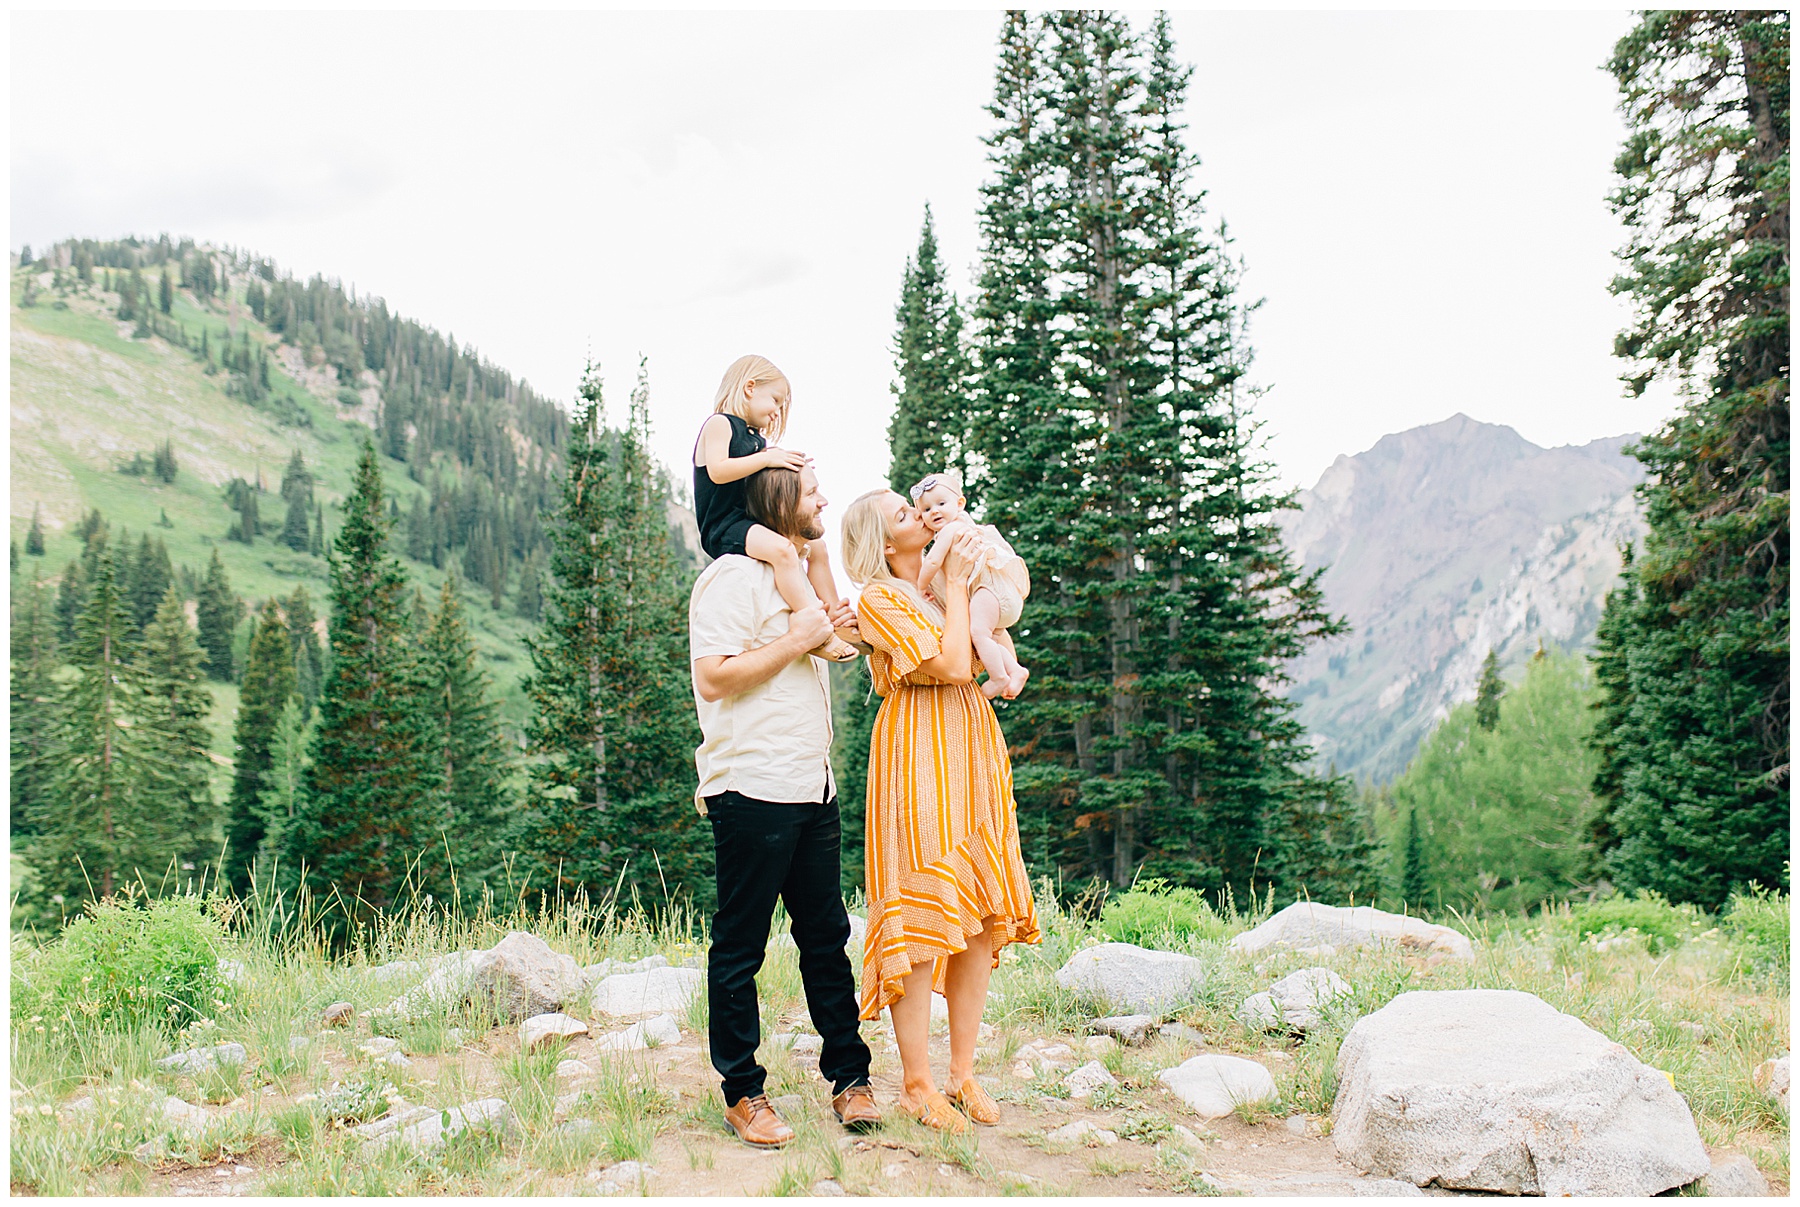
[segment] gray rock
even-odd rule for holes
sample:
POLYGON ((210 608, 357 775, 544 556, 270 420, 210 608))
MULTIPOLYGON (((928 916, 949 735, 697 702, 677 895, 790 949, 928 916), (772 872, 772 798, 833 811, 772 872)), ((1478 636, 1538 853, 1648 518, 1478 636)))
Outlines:
POLYGON ((680 968, 658 968, 642 972, 608 975, 594 986, 591 1005, 595 1012, 617 1017, 678 1011, 685 1011, 693 996, 704 991, 704 975, 700 970, 680 968))
POLYGON ((1063 1078, 1062 1084, 1070 1090, 1070 1098, 1080 1100, 1090 1099, 1096 1091, 1105 1087, 1117 1087, 1118 1081, 1099 1061, 1093 1061, 1078 1068, 1063 1078))
POLYGON ((1207 1118, 1217 1118, 1232 1114, 1240 1105, 1263 1105, 1277 1101, 1278 1091, 1272 1077, 1262 1065, 1244 1058, 1215 1054, 1208 1054, 1195 1057, 1174 1068, 1159 1071, 1158 1077, 1197 1114, 1207 1118))
POLYGON ((162 1069, 181 1073, 194 1074, 208 1072, 223 1064, 244 1065, 247 1055, 245 1047, 241 1043, 228 1042, 213 1046, 190 1049, 159 1059, 156 1065, 162 1069))
POLYGON ((1707 1028, 1701 1023, 1690 1020, 1677 1020, 1674 1025, 1677 1030, 1690 1039, 1697 1041, 1704 1041, 1707 1034, 1707 1028))
POLYGON ((1351 1183, 1352 1193, 1358 1197, 1425 1197, 1424 1191, 1412 1183, 1393 1179, 1360 1179, 1351 1183))
POLYGON ((1109 1035, 1091 1035, 1084 1038, 1081 1043, 1081 1049, 1091 1055, 1102 1057, 1118 1049, 1120 1045, 1118 1041, 1109 1035))
POLYGON ((221 978, 234 986, 243 984, 247 974, 246 965, 242 962, 234 959, 222 958, 217 961, 217 969, 221 978))
POLYGON ((380 1059, 392 1053, 400 1051, 402 1045, 398 1039, 385 1036, 373 1036, 358 1045, 358 1051, 374 1059, 380 1059))
POLYGON ((210 1117, 203 1108, 175 1097, 165 1098, 162 1104, 162 1114, 164 1123, 173 1128, 197 1132, 208 1124, 210 1117))
POLYGON ((594 1134, 598 1129, 598 1124, 590 1119, 574 1119, 565 1121, 556 1127, 556 1132, 568 1138, 578 1139, 594 1134))
POLYGON ((1094 1019, 1089 1024, 1089 1029, 1097 1034, 1110 1036, 1125 1044, 1139 1045, 1147 1042, 1156 1028, 1157 1018, 1147 1013, 1094 1019))
POLYGON ((523 1050, 530 1051, 552 1044, 588 1034, 588 1028, 586 1024, 565 1014, 553 1013, 534 1016, 523 1021, 519 1028, 520 1043, 523 1050))
POLYGON ((600 1037, 595 1044, 596 1049, 609 1051, 628 1050, 638 1050, 680 1042, 681 1032, 673 1015, 665 1013, 636 1023, 622 1031, 600 1037))
POLYGON ((658 1172, 654 1167, 628 1160, 620 1162, 603 1171, 606 1177, 628 1188, 634 1187, 658 1172))
POLYGON ((432 1149, 469 1129, 507 1131, 513 1126, 513 1114, 507 1103, 497 1097, 467 1103, 446 1110, 434 1111, 392 1131, 382 1133, 370 1139, 369 1143, 378 1146, 397 1144, 417 1150, 432 1149))
POLYGON ((359 1125, 351 1129, 352 1133, 365 1140, 375 1139, 393 1134, 412 1124, 441 1113, 439 1109, 426 1106, 405 1106, 396 1109, 379 1119, 359 1125))
POLYGON ((590 1066, 579 1060, 567 1059, 558 1063, 553 1075, 559 1080, 572 1081, 585 1080, 596 1076, 596 1071, 590 1066))
POLYGON ((1197 1030, 1185 1024, 1177 1022, 1165 1023, 1158 1028, 1158 1035, 1181 1042, 1193 1043, 1205 1047, 1205 1036, 1197 1030))
POLYGON ((1757 1089, 1786 1108, 1789 1104, 1790 1078, 1790 1053, 1784 1053, 1779 1057, 1763 1062, 1753 1071, 1753 1083, 1757 1089))
POLYGON ((1751 1159, 1734 1153, 1728 1157, 1715 1157, 1710 1170, 1699 1182, 1699 1188, 1706 1192, 1706 1198, 1769 1198, 1769 1182, 1751 1159))
POLYGON ((354 1005, 347 1001, 337 1001, 327 1006, 322 1013, 319 1024, 323 1027, 341 1027, 349 1025, 355 1015, 354 1005))
POLYGON ((1237 1019, 1253 1029, 1307 1031, 1317 1027, 1322 1020, 1322 1012, 1334 1002, 1349 996, 1352 988, 1340 976, 1327 968, 1316 967, 1300 970, 1280 979, 1268 991, 1248 997, 1237 1012, 1237 1019))
POLYGON ((1119 1143, 1119 1136, 1113 1131, 1101 1128, 1087 1120, 1077 1120, 1047 1133, 1046 1139, 1059 1144, 1079 1144, 1089 1147, 1113 1145, 1119 1143))
POLYGON ((409 1018, 471 1002, 492 1006, 503 1019, 516 1022, 535 1015, 555 1012, 578 997, 582 988, 581 972, 572 958, 552 951, 542 940, 526 932, 511 932, 491 949, 456 952, 434 960, 425 978, 414 988, 377 1013, 409 1018))
POLYGON ((843 1197, 846 1193, 842 1185, 832 1179, 823 1179, 813 1184, 810 1192, 816 1197, 843 1197))
POLYGON ((1194 957, 1121 943, 1106 943, 1076 951, 1056 974, 1057 985, 1132 1013, 1167 1013, 1192 995, 1204 981, 1204 965, 1194 957))
POLYGON ((402 1051, 394 1050, 380 1058, 380 1063, 397 1070, 403 1070, 409 1068, 412 1062, 402 1051))
POLYGON ((1708 1174, 1698 1181, 1708 1197, 1769 1197, 1771 1191, 1766 1178, 1748 1157, 1741 1155, 1730 1155, 1715 1159, 1708 1174))
POLYGON ((1643 1197, 1691 1182, 1711 1169, 1688 1107, 1663 1074, 1644 1065, 1622 1047, 1530 994, 1505 989, 1407 992, 1356 1023, 1339 1048, 1333 1138, 1340 1156, 1368 1173, 1450 1188, 1521 1194, 1643 1197))
POLYGON ((1428 954, 1473 960, 1473 950, 1468 938, 1449 928, 1367 907, 1337 907, 1302 901, 1288 906, 1252 930, 1233 937, 1229 948, 1250 954, 1277 947, 1300 948, 1328 945, 1337 948, 1391 944, 1428 954))

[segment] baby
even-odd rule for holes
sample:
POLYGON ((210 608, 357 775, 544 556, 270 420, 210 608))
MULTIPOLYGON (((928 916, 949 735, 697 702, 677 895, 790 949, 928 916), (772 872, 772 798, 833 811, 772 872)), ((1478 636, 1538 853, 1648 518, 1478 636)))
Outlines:
POLYGON ((923 562, 917 587, 940 601, 944 596, 942 569, 953 535, 966 529, 977 535, 985 547, 969 581, 972 642, 989 675, 981 690, 991 699, 999 695, 1012 700, 1023 690, 1030 673, 1018 662, 1008 628, 1018 621, 1031 584, 1026 566, 995 526, 977 526, 966 512, 960 477, 951 470, 925 477, 909 491, 926 527, 937 535, 923 562))

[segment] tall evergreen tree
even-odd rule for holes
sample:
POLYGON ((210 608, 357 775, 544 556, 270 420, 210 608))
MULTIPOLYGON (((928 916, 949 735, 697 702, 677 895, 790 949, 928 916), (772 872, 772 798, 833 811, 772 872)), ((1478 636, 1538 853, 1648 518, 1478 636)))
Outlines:
POLYGON ((324 675, 324 654, 316 632, 317 615, 305 585, 301 583, 282 605, 292 648, 297 690, 303 705, 303 716, 309 719, 317 703, 324 675))
POLYGON ((1723 904, 1732 888, 1746 883, 1786 887, 1789 881, 1789 262, 1789 14, 1785 11, 1651 10, 1618 42, 1610 66, 1620 86, 1630 134, 1614 166, 1622 181, 1610 200, 1631 233, 1615 290, 1632 300, 1634 323, 1616 340, 1629 386, 1640 391, 1657 376, 1682 383, 1686 402, 1675 418, 1632 450, 1649 472, 1641 489, 1649 526, 1632 568, 1637 598, 1624 623, 1629 717, 1619 798, 1607 816, 1617 839, 1606 865, 1620 887, 1652 889, 1712 908, 1723 904))
POLYGON ((34 806, 45 799, 55 770, 50 752, 58 691, 53 676, 58 664, 54 612, 50 592, 34 574, 31 583, 22 586, 14 598, 11 626, 10 702, 10 831, 15 848, 24 849, 35 830, 34 806))
POLYGON ((1407 906, 1413 909, 1423 908, 1427 900, 1428 889, 1423 842, 1417 808, 1409 809, 1403 860, 1401 883, 1401 896, 1407 906))
POLYGON ((207 861, 218 855, 214 835, 220 819, 210 787, 211 695, 204 682, 203 654, 188 623, 180 595, 170 586, 144 632, 137 661, 144 692, 141 724, 144 730, 143 756, 151 800, 178 824, 183 883, 212 882, 218 877, 207 861))
POLYGON ((163 314, 167 315, 172 313, 173 299, 173 285, 169 271, 165 268, 159 284, 159 307, 163 314))
POLYGON ((931 213, 927 205, 917 251, 907 262, 895 318, 898 325, 894 350, 899 377, 890 387, 897 403, 889 426, 890 482, 900 493, 929 473, 953 468, 965 483, 968 479, 969 417, 972 369, 962 339, 963 319, 955 297, 946 284, 931 213))
POLYGON ((232 789, 228 807, 226 876, 233 889, 241 894, 249 888, 253 866, 265 838, 262 798, 271 757, 270 744, 281 713, 297 688, 290 633, 273 598, 266 600, 253 625, 244 667, 234 734, 235 756, 232 789))
POLYGON ((59 579, 55 603, 56 635, 59 642, 65 645, 73 643, 79 618, 85 606, 87 591, 87 573, 82 559, 78 558, 68 564, 59 579))
MULTIPOLYGON (((1597 801, 1591 837, 1599 862, 1617 846, 1618 837, 1611 817, 1623 796, 1625 775, 1632 762, 1642 760, 1632 724, 1629 648, 1640 602, 1635 580, 1633 546, 1621 546, 1622 571, 1619 580, 1607 594, 1591 657, 1597 694, 1592 706, 1596 714, 1590 742, 1599 760, 1592 787, 1597 801)), ((1597 865, 1589 871, 1597 873, 1602 869, 1597 865)))
POLYGON ((25 855, 44 896, 61 895, 64 912, 74 912, 75 902, 113 895, 127 883, 141 881, 154 889, 177 866, 185 846, 178 816, 173 816, 150 784, 149 733, 141 723, 143 683, 128 636, 129 616, 111 553, 102 549, 96 558, 91 583, 68 660, 78 673, 60 696, 51 741, 52 783, 30 818, 37 831, 25 855))
POLYGON ((282 544, 298 552, 307 552, 311 546, 309 519, 313 505, 313 477, 296 448, 284 470, 280 492, 286 504, 285 518, 282 530, 277 539, 282 544))
POLYGON ((141 632, 149 626, 173 582, 173 570, 166 547, 160 539, 153 542, 147 532, 140 540, 136 556, 132 559, 127 587, 135 632, 141 632))
POLYGON ((25 551, 28 556, 41 557, 45 554, 44 538, 39 507, 34 505, 32 519, 26 536, 25 551))
POLYGON ((448 882, 443 867, 441 799, 427 741, 428 724, 407 617, 405 572, 388 548, 388 525, 377 453, 365 440, 331 560, 330 657, 310 763, 282 861, 295 873, 304 865, 307 880, 322 897, 339 891, 349 918, 357 923, 398 904, 410 885, 441 895, 448 882))
POLYGON ((422 661, 427 704, 432 717, 431 735, 432 759, 440 779, 448 816, 447 829, 456 847, 460 882, 472 892, 498 869, 498 837, 511 809, 505 782, 510 760, 497 702, 491 698, 491 684, 464 621, 457 583, 453 575, 443 584, 437 609, 423 633, 422 661))
POLYGON ((232 590, 221 559, 215 547, 206 572, 198 587, 196 615, 199 643, 206 656, 206 671, 216 681, 229 682, 233 678, 232 635, 243 614, 244 605, 232 590))
POLYGON ((1492 731, 1498 725, 1500 717, 1500 703, 1507 687, 1499 672, 1497 652, 1491 648, 1481 667, 1475 706, 1476 724, 1483 730, 1492 731))
POLYGON ((269 766, 262 779, 263 786, 260 797, 262 839, 255 856, 259 882, 266 873, 273 881, 279 874, 278 862, 288 848, 289 833, 298 809, 308 764, 308 751, 313 731, 297 696, 290 696, 284 704, 270 739, 269 766))
POLYGON ((605 893, 618 884, 652 902, 665 900, 665 890, 686 886, 704 905, 710 898, 710 849, 693 826, 690 759, 698 739, 684 645, 687 574, 666 518, 666 484, 658 476, 648 450, 647 386, 642 367, 626 424, 618 433, 606 430, 598 368, 590 363, 585 373, 552 528, 545 624, 528 642, 534 670, 523 686, 533 708, 527 731, 533 806, 523 817, 519 842, 556 891, 605 893))

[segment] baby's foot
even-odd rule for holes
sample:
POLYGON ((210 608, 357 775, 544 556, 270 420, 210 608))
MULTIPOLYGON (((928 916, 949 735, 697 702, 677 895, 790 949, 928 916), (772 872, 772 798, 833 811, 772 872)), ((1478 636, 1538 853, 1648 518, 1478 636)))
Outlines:
POLYGON ((1030 676, 1030 672, 1021 666, 1008 683, 1003 693, 1004 697, 1009 700, 1016 698, 1023 690, 1030 676))
POLYGON ((1007 686, 1007 682, 996 678, 990 675, 979 687, 988 700, 992 700, 998 697, 1007 686))
POLYGON ((834 635, 820 646, 810 652, 814 655, 833 662, 849 662, 860 656, 859 652, 845 640, 834 635))

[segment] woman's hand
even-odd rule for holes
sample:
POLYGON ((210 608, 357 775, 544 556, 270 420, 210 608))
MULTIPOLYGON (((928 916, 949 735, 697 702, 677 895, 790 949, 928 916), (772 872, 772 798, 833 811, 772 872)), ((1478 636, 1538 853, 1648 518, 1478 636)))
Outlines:
POLYGON ((797 472, 806 468, 813 459, 798 451, 772 446, 767 448, 760 455, 763 468, 782 468, 792 470, 797 472))
POLYGON ((966 530, 958 533, 950 543, 944 565, 944 571, 947 583, 966 586, 981 553, 982 545, 980 537, 972 530, 966 530))

